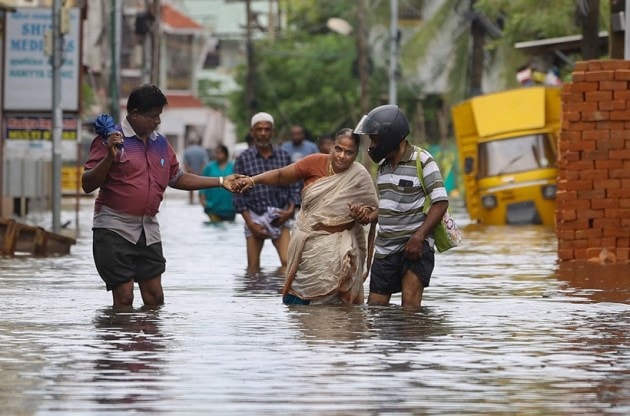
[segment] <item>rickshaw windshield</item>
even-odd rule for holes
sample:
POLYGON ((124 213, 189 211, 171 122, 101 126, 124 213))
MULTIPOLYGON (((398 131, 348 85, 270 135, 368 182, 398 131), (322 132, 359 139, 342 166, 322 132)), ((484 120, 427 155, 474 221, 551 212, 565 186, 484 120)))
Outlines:
POLYGON ((552 168, 556 167, 556 156, 551 141, 554 137, 546 133, 529 135, 502 139, 479 144, 478 165, 478 177, 482 178, 546 168, 552 168))

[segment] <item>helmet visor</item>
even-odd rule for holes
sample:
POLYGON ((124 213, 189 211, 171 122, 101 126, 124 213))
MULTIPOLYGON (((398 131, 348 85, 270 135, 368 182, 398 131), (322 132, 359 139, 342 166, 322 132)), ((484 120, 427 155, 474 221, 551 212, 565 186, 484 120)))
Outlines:
POLYGON ((365 135, 378 134, 381 126, 380 122, 374 120, 374 117, 368 117, 368 115, 364 115, 358 123, 354 130, 354 134, 365 135))

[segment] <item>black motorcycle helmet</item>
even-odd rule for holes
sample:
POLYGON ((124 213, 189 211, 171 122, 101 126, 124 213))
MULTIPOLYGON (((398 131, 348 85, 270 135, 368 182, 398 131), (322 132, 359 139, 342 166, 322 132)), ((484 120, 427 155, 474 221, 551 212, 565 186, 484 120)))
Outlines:
POLYGON ((355 128, 353 133, 359 135, 378 135, 379 141, 377 146, 369 148, 368 153, 370 157, 374 162, 378 163, 384 158, 402 142, 410 132, 408 121, 403 113, 397 105, 383 105, 373 109, 366 115, 364 115, 355 128))

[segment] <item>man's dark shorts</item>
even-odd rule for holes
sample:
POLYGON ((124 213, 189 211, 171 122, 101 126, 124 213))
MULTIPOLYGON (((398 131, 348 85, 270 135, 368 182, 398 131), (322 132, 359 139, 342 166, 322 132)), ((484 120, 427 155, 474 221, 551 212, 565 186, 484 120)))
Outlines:
POLYGON ((370 279, 370 292, 380 294, 388 294, 397 293, 402 291, 402 279, 407 270, 411 270, 421 280, 423 287, 428 287, 434 267, 434 252, 429 246, 428 241, 423 241, 422 257, 416 261, 411 261, 405 257, 404 251, 398 252, 387 256, 383 258, 375 258, 372 263, 370 279))
POLYGON ((156 243, 146 247, 146 238, 143 232, 137 244, 134 245, 115 232, 96 227, 93 231, 93 256, 98 273, 106 285, 107 290, 111 290, 123 283, 133 280, 139 282, 157 277, 165 272, 165 260, 163 256, 161 243, 156 243))

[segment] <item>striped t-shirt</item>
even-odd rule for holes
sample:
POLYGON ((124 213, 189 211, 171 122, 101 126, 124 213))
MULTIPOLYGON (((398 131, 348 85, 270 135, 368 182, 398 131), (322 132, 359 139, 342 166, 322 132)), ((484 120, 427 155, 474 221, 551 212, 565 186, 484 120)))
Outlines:
MULTIPOLYGON (((380 199, 378 221, 378 231, 375 243, 375 257, 383 257, 403 250, 409 238, 422 224, 425 218, 423 211, 426 196, 417 173, 416 159, 420 156, 425 186, 432 202, 448 200, 447 192, 438 166, 430 153, 423 149, 418 148, 407 142, 405 151, 398 165, 394 169, 385 159, 378 168, 377 185, 380 199)), ((433 237, 429 236, 427 240, 433 245, 433 237)))

